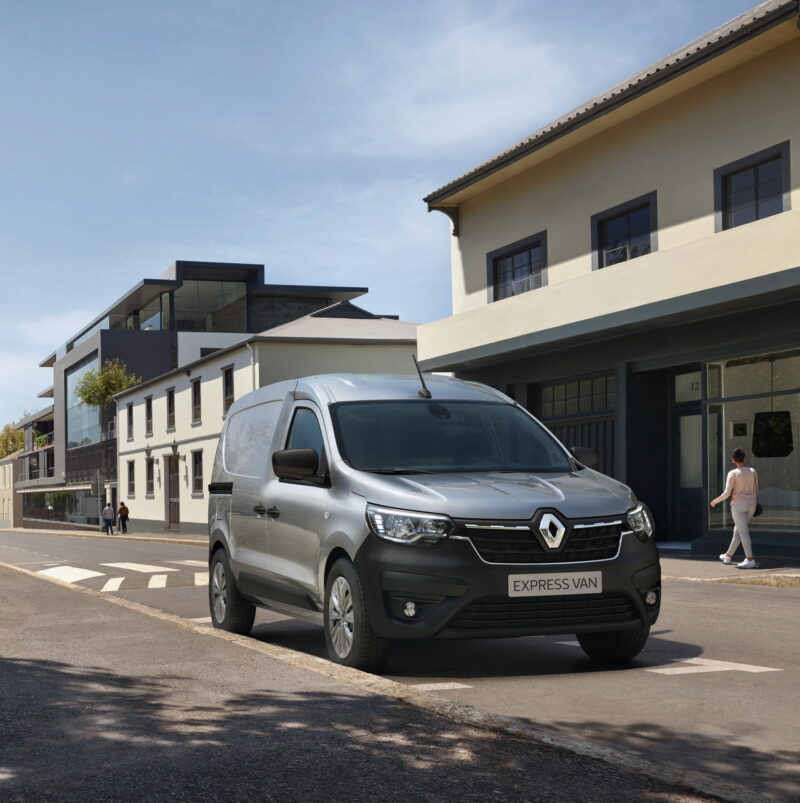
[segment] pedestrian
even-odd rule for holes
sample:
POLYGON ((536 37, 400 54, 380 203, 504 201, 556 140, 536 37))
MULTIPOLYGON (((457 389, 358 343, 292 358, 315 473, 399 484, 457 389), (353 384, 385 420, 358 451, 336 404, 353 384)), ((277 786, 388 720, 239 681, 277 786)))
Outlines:
POLYGON ((127 526, 129 515, 129 510, 124 501, 120 505, 117 512, 118 518, 118 532, 127 533, 127 526))
POLYGON ((725 564, 731 564, 733 556, 741 542, 746 558, 736 565, 738 569, 756 569, 749 529, 749 523, 755 512, 758 496, 758 477, 755 469, 746 466, 746 453, 740 448, 735 448, 731 459, 735 466, 727 475, 725 491, 710 503, 712 508, 725 499, 731 497, 730 508, 734 524, 733 537, 727 551, 718 557, 725 564))
POLYGON ((102 512, 104 529, 104 533, 109 535, 113 534, 113 529, 114 509, 108 501, 102 512))

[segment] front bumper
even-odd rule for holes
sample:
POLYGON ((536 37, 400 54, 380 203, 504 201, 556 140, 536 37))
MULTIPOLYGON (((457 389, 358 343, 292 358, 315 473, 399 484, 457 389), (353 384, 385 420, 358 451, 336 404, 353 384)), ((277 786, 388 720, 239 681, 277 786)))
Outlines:
POLYGON ((378 635, 388 638, 488 638, 623 630, 656 623, 660 608, 661 594, 658 552, 653 541, 643 543, 631 532, 622 537, 618 556, 607 560, 553 564, 487 564, 481 560, 469 541, 449 538, 434 547, 409 546, 388 542, 372 535, 365 540, 356 557, 355 564, 361 580, 372 627, 378 635), (508 597, 508 576, 512 574, 558 574, 588 571, 602 571, 603 593, 537 597, 508 597), (644 595, 650 591, 656 591, 657 603, 652 606, 645 604, 644 595), (406 616, 409 602, 413 604, 414 616, 406 616))

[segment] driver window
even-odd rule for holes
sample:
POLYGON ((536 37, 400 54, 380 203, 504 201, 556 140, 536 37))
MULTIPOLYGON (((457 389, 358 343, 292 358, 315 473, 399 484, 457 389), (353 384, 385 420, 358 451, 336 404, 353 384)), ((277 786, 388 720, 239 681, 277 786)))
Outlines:
POLYGON ((286 443, 286 449, 298 449, 307 448, 314 449, 320 457, 320 466, 324 459, 324 442, 317 416, 308 408, 298 408, 295 412, 286 443))

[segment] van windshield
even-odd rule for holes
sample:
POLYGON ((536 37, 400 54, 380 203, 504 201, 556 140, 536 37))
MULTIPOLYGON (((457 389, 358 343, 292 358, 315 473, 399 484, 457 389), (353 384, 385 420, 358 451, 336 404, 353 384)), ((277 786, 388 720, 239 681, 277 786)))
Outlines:
POLYGON ((568 456, 553 436, 532 418, 516 407, 502 402, 419 400, 345 402, 333 404, 330 409, 339 451, 345 461, 355 469, 388 473, 517 471, 526 472, 569 472, 572 468, 568 456))

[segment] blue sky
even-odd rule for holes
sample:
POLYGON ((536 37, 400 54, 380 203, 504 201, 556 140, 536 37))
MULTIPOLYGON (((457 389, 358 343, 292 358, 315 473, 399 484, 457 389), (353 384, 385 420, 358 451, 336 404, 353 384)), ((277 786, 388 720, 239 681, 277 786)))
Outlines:
POLYGON ((30 0, 4 4, 0 41, 0 84, 4 113, 0 133, 0 261, 2 280, 0 425, 46 405, 35 394, 52 382, 50 371, 36 367, 42 359, 141 278, 158 276, 177 259, 265 263, 268 282, 368 286, 371 292, 359 302, 374 312, 399 314, 405 320, 425 322, 449 315, 449 220, 426 212, 422 196, 655 60, 752 7, 754 0, 527 0, 408 0, 402 3, 290 0, 30 0))

